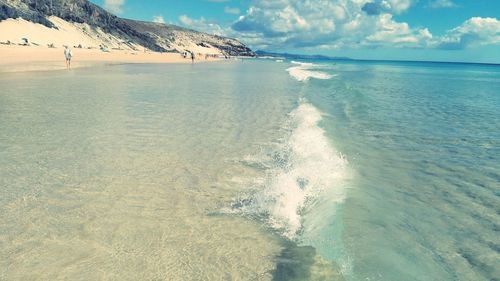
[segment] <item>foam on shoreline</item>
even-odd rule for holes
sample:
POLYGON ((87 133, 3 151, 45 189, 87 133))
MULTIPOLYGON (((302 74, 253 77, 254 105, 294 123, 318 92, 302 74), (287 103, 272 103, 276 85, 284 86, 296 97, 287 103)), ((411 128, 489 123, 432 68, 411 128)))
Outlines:
MULTIPOLYGON (((280 232, 284 237, 293 240, 302 229, 303 215, 309 207, 313 207, 315 199, 322 195, 325 190, 329 190, 329 195, 334 194, 329 202, 342 202, 344 198, 344 191, 340 184, 346 173, 346 161, 330 144, 323 129, 317 125, 323 119, 318 109, 306 102, 301 102, 297 108, 291 112, 288 126, 289 136, 274 149, 258 161, 264 162, 259 166, 267 167, 266 176, 258 185, 255 193, 246 198, 241 198, 233 204, 233 209, 246 215, 262 218, 273 228, 280 232)), ((251 159, 247 162, 257 161, 255 159, 251 159)))

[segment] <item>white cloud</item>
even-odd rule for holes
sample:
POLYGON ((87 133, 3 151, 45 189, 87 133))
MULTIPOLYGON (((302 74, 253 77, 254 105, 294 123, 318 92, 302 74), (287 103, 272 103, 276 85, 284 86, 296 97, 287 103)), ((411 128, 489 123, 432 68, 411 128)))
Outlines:
POLYGON ((489 18, 473 17, 466 21, 461 25, 448 31, 443 37, 439 38, 438 47, 445 49, 462 49, 473 46, 488 45, 493 45, 500 44, 500 21, 495 18, 489 18))
POLYGON ((123 12, 123 7, 125 3, 125 0, 105 0, 104 3, 104 7, 110 11, 114 13, 119 14, 123 12))
POLYGON ((458 27, 452 29, 442 36, 434 36, 429 29, 422 27, 412 27, 407 23, 396 20, 394 15, 406 12, 415 4, 417 0, 261 0, 255 0, 246 12, 231 26, 231 30, 224 32, 241 40, 254 48, 270 48, 275 49, 298 48, 320 48, 324 49, 396 47, 407 48, 434 48, 461 49, 476 46, 492 44, 500 44, 500 22, 493 18, 471 18, 458 27))
POLYGON ((179 15, 179 20, 182 25, 190 27, 188 26, 191 26, 193 24, 193 20, 186 15, 181 15, 180 17, 179 15))
POLYGON ((426 40, 432 38, 432 34, 426 29, 417 30, 415 29, 411 29, 407 23, 400 23, 393 20, 391 14, 382 14, 374 24, 375 28, 374 32, 366 37, 361 43, 362 45, 371 46, 378 46, 405 47, 422 47, 426 44, 426 40))
POLYGON ((221 27, 217 22, 208 20, 203 17, 202 17, 198 19, 193 19, 189 17, 186 15, 183 15, 179 16, 179 22, 185 27, 199 31, 205 32, 209 34, 222 35, 220 36, 227 35, 228 31, 228 30, 221 27))
POLYGON ((457 3, 456 5, 452 0, 432 0, 428 2, 428 7, 435 9, 446 8, 451 8, 458 7, 457 3))
POLYGON ((224 12, 228 14, 230 14, 239 15, 241 12, 239 8, 227 7, 227 5, 224 9, 224 12))
POLYGON ((153 22, 158 23, 164 24, 165 22, 164 18, 162 17, 164 16, 159 15, 161 16, 154 16, 153 18, 153 22))
POLYGON ((370 2, 366 0, 278 0, 274 1, 256 0, 247 11, 245 15, 240 17, 232 26, 233 30, 238 31, 244 41, 249 37, 251 42, 259 47, 278 45, 282 47, 311 47, 332 48, 368 46, 395 45, 408 45, 412 44, 416 46, 425 45, 421 40, 425 40, 419 29, 412 29, 405 23, 399 23, 395 21, 392 15, 407 11, 416 0, 382 0, 370 2), (259 35, 263 40, 258 42, 259 35))
POLYGON ((401 13, 409 9, 413 3, 413 2, 417 2, 413 0, 383 0, 381 3, 391 10, 392 12, 397 13, 401 13))

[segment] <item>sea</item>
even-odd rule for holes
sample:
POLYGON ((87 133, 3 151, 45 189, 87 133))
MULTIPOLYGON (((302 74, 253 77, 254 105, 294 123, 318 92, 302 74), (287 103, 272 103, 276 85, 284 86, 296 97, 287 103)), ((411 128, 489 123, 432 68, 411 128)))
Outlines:
POLYGON ((110 65, 64 71, 0 73, 0 280, 253 280, 440 281, 455 280, 488 281, 500 280, 500 66, 483 64, 378 61, 264 60, 250 59, 237 61, 193 64, 110 65))

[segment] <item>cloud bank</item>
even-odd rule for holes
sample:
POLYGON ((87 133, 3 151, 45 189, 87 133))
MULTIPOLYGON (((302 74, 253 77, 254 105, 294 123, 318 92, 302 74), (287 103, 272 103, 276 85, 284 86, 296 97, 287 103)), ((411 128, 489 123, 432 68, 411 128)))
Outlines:
POLYGON ((439 39, 439 48, 455 50, 462 49, 473 46, 489 45, 500 44, 500 21, 494 18, 489 18, 473 17, 454 29, 448 31, 446 35, 439 39))
MULTIPOLYGON (((254 48, 310 48, 319 49, 368 48, 412 48, 421 49, 426 48, 456 50, 477 46, 495 44, 500 44, 500 21, 494 18, 484 18, 478 17, 470 18, 461 25, 450 30, 441 36, 434 36, 427 27, 412 27, 407 23, 395 20, 395 16, 409 11, 419 0, 254 0, 248 9, 230 27, 222 27, 215 22, 208 21, 204 18, 192 19, 181 15, 180 22, 185 26, 203 31, 237 38, 254 48)), ((449 0, 433 0, 428 2, 442 8, 451 8, 455 4, 449 0)))
MULTIPOLYGON (((483 18, 477 17, 469 19, 460 26, 450 30, 443 36, 436 37, 425 27, 410 27, 407 23, 396 21, 393 16, 407 12, 418 0, 287 0, 255 0, 245 15, 241 16, 231 27, 233 31, 236 31, 241 39, 259 47, 277 46, 299 48, 308 47, 332 49, 347 48, 366 48, 389 47, 424 48, 461 49, 477 45, 498 44, 500 22, 494 18, 483 18)), ((455 4, 449 0, 437 0, 432 2, 437 7, 453 7, 455 4)))
POLYGON ((405 12, 415 3, 411 0, 389 0, 375 1, 353 0, 278 0, 274 1, 256 0, 248 10, 246 14, 242 16, 232 25, 232 29, 240 33, 242 37, 248 37, 256 44, 263 46, 280 45, 288 47, 307 47, 338 48, 355 46, 359 47, 398 46, 424 46, 428 38, 433 36, 425 29, 412 29, 405 23, 394 21, 393 16, 405 12), (256 38, 263 38, 260 42, 254 40, 256 38))

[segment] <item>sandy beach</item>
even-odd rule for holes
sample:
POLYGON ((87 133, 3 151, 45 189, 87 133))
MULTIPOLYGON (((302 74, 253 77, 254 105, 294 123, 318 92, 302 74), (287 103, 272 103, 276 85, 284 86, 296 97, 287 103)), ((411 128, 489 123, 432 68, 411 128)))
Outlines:
MULTIPOLYGON (((21 19, 10 19, 0 22, 0 72, 38 71, 47 70, 58 70, 66 68, 64 56, 64 45, 70 46, 73 55, 72 68, 76 68, 110 64, 139 63, 192 63, 190 58, 185 59, 178 53, 167 52, 163 53, 153 52, 139 45, 121 40, 114 36, 106 33, 99 29, 92 29, 87 24, 70 23, 56 17, 49 18, 59 29, 48 27, 21 19), (105 51, 101 51, 101 46, 105 46, 105 51)), ((211 57, 205 60, 205 55, 217 56, 221 55, 219 50, 212 48, 206 48, 192 44, 184 43, 186 49, 192 51, 196 54, 196 63, 217 60, 218 58, 211 57)))
MULTIPOLYGON (((58 70, 66 68, 63 51, 63 48, 50 48, 30 46, 0 45, 0 72, 38 71, 47 70, 58 70)), ((180 54, 176 53, 137 52, 126 50, 114 50, 111 52, 104 52, 94 49, 73 49, 72 50, 73 57, 72 62, 72 68, 76 68, 96 66, 108 64, 141 63, 191 63, 191 59, 184 59, 180 54)), ((195 60, 197 63, 218 60, 217 58, 208 58, 207 61, 204 56, 195 60)))

